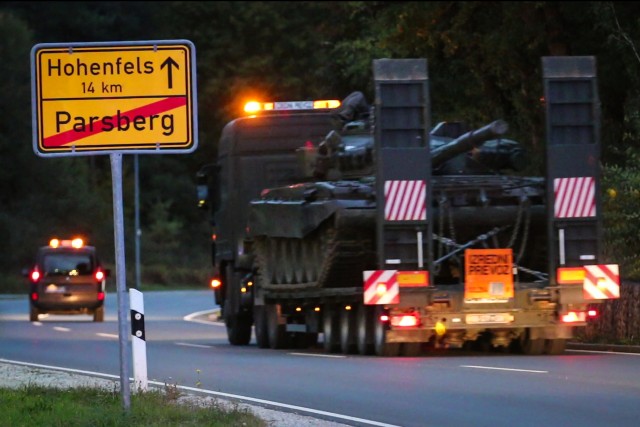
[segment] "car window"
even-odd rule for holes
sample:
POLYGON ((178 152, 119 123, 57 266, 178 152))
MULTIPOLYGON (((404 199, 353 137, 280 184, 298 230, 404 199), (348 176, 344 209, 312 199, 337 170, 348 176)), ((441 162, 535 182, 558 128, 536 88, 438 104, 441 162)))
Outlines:
POLYGON ((91 275, 93 270, 92 257, 88 254, 55 253, 53 253, 44 255, 43 264, 44 275, 69 275, 73 276, 78 275, 91 275))

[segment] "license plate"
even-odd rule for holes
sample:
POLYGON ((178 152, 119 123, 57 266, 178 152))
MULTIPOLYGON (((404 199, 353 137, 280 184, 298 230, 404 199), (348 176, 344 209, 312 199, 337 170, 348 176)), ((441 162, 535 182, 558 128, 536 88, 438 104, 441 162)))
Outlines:
POLYGON ((66 292, 66 287, 53 284, 49 284, 45 289, 45 293, 62 293, 66 292))
POLYGON ((508 313, 486 313, 482 314, 470 314, 466 315, 466 324, 504 324, 512 322, 514 319, 512 314, 508 313))

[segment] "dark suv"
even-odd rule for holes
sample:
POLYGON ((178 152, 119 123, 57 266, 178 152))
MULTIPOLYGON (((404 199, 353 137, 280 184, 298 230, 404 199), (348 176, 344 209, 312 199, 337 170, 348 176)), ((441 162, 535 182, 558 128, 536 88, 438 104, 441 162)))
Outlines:
POLYGON ((94 322, 104 322, 105 281, 110 271, 103 268, 97 256, 95 247, 85 245, 81 239, 65 240, 51 239, 49 246, 40 247, 37 252, 35 264, 32 269, 24 272, 29 277, 30 287, 29 297, 30 303, 30 321, 37 321, 39 314, 51 313, 56 314, 92 314, 94 322))

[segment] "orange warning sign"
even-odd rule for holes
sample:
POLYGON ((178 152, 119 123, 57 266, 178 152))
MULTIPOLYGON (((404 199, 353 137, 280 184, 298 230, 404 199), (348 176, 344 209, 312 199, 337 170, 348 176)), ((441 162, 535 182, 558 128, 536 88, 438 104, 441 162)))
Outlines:
POLYGON ((398 271, 397 276, 397 281, 400 287, 425 287, 429 285, 429 279, 427 271, 398 271))
POLYGON ((482 303, 505 302, 514 297, 513 270, 513 260, 512 249, 467 249, 465 252, 465 302, 470 303, 482 303))

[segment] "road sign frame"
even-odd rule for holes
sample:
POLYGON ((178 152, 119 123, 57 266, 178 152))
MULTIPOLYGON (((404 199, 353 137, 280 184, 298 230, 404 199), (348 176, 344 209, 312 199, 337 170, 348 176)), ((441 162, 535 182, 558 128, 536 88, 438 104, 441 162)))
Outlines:
POLYGON ((168 40, 113 42, 40 43, 32 47, 31 55, 33 150, 39 157, 55 157, 106 154, 176 154, 193 152, 198 146, 198 133, 195 46, 188 39, 168 40))

